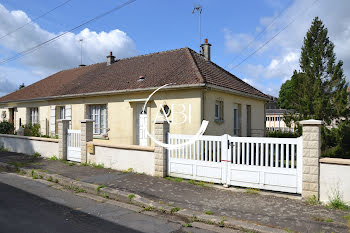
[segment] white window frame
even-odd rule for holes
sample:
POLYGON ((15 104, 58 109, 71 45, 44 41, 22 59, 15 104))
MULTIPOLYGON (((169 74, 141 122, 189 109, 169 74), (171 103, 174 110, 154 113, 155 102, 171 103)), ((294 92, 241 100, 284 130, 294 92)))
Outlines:
POLYGON ((33 124, 38 124, 39 122, 39 108, 37 107, 31 107, 33 108, 29 108, 29 122, 33 124))
POLYGON ((223 121, 223 101, 217 100, 215 103, 214 116, 216 121, 223 121))
POLYGON ((236 104, 233 109, 233 135, 235 136, 239 136, 240 127, 239 110, 238 106, 236 104))
POLYGON ((57 110, 58 115, 58 119, 65 119, 65 106, 57 106, 58 110, 57 108, 58 112, 57 110))
POLYGON ((93 127, 93 134, 95 135, 99 135, 106 134, 107 132, 108 125, 107 118, 107 104, 97 104, 95 105, 88 105, 89 111, 89 118, 93 120, 94 120, 93 127))

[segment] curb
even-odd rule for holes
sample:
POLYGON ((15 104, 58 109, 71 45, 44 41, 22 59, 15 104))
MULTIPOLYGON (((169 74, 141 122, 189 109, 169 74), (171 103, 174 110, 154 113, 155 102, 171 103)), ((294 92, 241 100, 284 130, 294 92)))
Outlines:
POLYGON ((222 216, 208 215, 198 211, 187 209, 183 209, 177 210, 174 206, 170 206, 166 204, 162 204, 129 192, 107 187, 99 188, 99 185, 79 181, 56 174, 47 173, 39 170, 24 168, 18 168, 15 166, 0 162, 0 166, 10 172, 14 172, 31 177, 34 179, 44 179, 60 185, 68 189, 74 190, 78 190, 78 192, 84 192, 122 202, 132 204, 144 208, 150 208, 157 211, 168 214, 173 214, 177 216, 185 218, 195 222, 202 222, 208 224, 217 225, 234 229, 259 233, 285 233, 285 231, 281 229, 257 224, 253 222, 238 220, 231 217, 222 216))

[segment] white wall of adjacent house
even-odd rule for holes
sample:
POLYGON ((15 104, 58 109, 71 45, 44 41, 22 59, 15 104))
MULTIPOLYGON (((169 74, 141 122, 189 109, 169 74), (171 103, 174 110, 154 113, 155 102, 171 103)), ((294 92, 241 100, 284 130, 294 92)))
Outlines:
POLYGON ((270 131, 279 131, 277 130, 284 131, 288 131, 293 130, 294 126, 294 124, 291 125, 291 128, 289 128, 286 124, 283 119, 283 114, 266 114, 266 129, 270 131))

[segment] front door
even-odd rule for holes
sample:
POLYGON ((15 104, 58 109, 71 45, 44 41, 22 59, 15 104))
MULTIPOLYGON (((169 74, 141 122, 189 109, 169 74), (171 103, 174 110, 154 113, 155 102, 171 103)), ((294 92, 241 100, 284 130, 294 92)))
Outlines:
POLYGON ((146 108, 144 112, 142 111, 143 107, 143 104, 139 104, 137 105, 136 114, 136 136, 137 144, 142 146, 146 146, 148 145, 147 140, 147 136, 146 132, 148 125, 148 119, 146 110, 146 108))

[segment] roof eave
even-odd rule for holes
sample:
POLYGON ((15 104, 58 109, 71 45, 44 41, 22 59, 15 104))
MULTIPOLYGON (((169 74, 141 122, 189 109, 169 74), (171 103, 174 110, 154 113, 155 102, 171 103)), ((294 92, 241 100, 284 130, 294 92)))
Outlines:
MULTIPOLYGON (((110 95, 121 94, 137 92, 149 91, 153 91, 160 87, 157 87, 159 86, 155 87, 143 88, 134 89, 130 89, 111 91, 96 92, 79 94, 65 95, 51 96, 38 98, 15 100, 4 101, 0 102, 0 105, 10 103, 15 103, 34 102, 47 101, 52 100, 63 99, 67 99, 83 97, 88 97, 101 96, 110 95)), ((163 88, 163 89, 170 90, 180 89, 187 88, 198 88, 206 86, 203 82, 198 84, 194 84, 176 85, 170 85, 163 88)))
POLYGON ((256 95, 247 93, 235 90, 228 88, 223 87, 211 84, 206 84, 207 87, 215 89, 233 94, 249 97, 265 101, 267 101, 270 99, 267 97, 258 96, 256 95))

